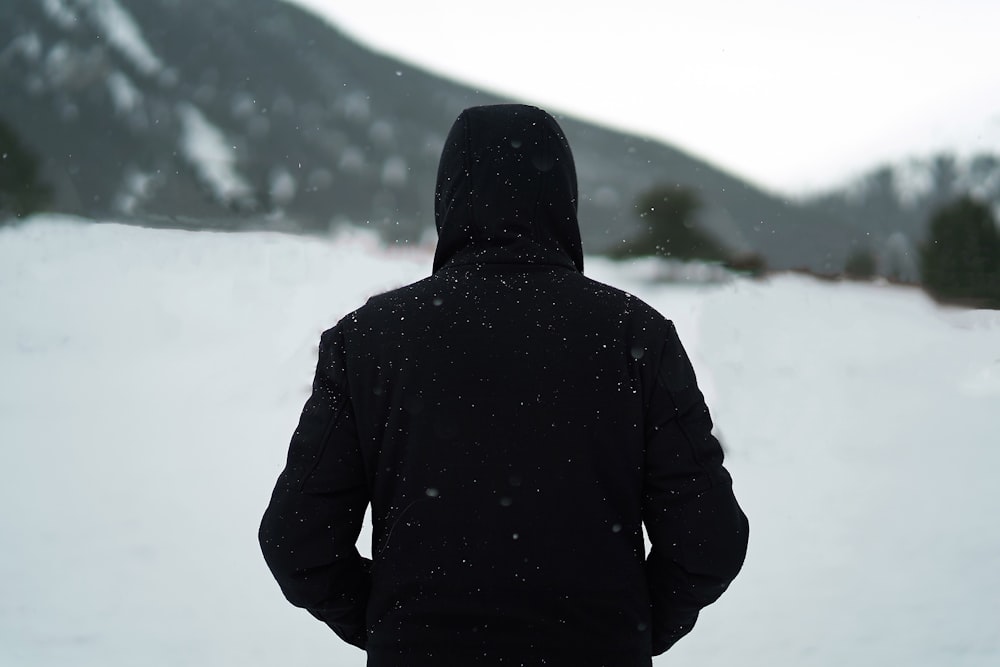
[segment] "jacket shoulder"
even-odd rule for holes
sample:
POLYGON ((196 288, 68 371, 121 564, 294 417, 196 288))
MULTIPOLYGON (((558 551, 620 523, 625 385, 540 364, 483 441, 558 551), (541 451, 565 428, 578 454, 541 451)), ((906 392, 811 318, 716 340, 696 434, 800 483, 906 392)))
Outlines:
POLYGON ((370 296, 364 304, 347 314, 332 328, 327 333, 339 328, 351 328, 361 325, 370 325, 395 312, 418 299, 433 292, 433 276, 406 285, 370 296))
POLYGON ((672 327, 672 323, 654 307, 642 299, 629 292, 588 277, 582 277, 595 297, 610 304, 615 304, 621 310, 622 314, 635 321, 644 323, 651 328, 665 330, 672 327))

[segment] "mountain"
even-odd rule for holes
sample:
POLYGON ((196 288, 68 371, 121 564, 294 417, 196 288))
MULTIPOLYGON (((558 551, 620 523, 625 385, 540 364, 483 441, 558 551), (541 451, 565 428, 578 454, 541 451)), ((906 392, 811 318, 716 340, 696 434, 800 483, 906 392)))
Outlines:
MULTIPOLYGON (((9 129, 14 147, 4 151, 38 167, 38 187, 47 194, 47 210, 153 226, 224 229, 278 229, 318 233, 346 223, 368 225, 397 243, 421 239, 433 229, 432 194, 440 149, 452 121, 465 106, 511 101, 458 84, 364 48, 327 23, 297 7, 277 0, 4 0, 0 10, 0 129, 9 129)), ((802 267, 836 273, 863 235, 859 227, 825 207, 805 206, 761 190, 674 147, 558 115, 576 155, 581 190, 580 221, 588 252, 607 252, 644 231, 635 204, 640 194, 657 185, 676 184, 696 190, 704 204, 700 221, 735 251, 760 253, 772 268, 802 267)))
POLYGON ((930 219, 936 209, 966 194, 992 205, 1000 220, 1000 158, 994 155, 982 154, 959 157, 946 152, 878 166, 854 179, 845 185, 810 197, 803 203, 810 209, 848 222, 869 233, 865 245, 877 255, 880 274, 915 281, 919 278, 918 249, 925 239, 930 219))

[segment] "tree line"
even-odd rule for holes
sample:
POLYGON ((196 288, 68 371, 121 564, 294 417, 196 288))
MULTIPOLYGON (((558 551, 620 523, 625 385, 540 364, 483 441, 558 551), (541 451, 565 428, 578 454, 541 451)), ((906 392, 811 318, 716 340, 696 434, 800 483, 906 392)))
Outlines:
MULTIPOLYGON (((1000 309, 1000 230, 994 210, 990 205, 969 195, 963 195, 937 209, 929 220, 927 238, 920 247, 918 260, 922 286, 928 294, 940 302, 976 307, 1000 309)), ((638 237, 624 243, 611 254, 617 258, 652 256, 678 260, 716 263, 735 271, 760 276, 767 272, 766 260, 758 254, 734 253, 700 223, 697 216, 703 204, 696 191, 683 185, 656 186, 639 197, 635 208, 645 228, 638 237)), ((847 257, 841 276, 848 279, 869 280, 878 276, 878 261, 873 249, 861 246, 847 257)))
MULTIPOLYGON (((967 194, 935 210, 929 221, 927 238, 919 250, 919 267, 922 287, 938 301, 969 306, 1000 309, 1000 229, 992 206, 967 194)), ((698 221, 702 200, 694 189, 681 185, 656 186, 640 196, 635 208, 643 225, 643 233, 610 253, 617 258, 652 256, 688 261, 711 262, 737 272, 758 276, 766 274, 766 262, 760 254, 733 252, 698 221)), ((0 220, 22 218, 45 208, 51 200, 51 188, 41 179, 39 159, 23 144, 10 126, 0 118, 0 220)), ((878 263, 873 249, 861 246, 847 258, 841 275, 845 278, 863 280, 877 277, 878 263)))
POLYGON ((22 218, 46 207, 50 197, 50 188, 41 180, 39 159, 21 141, 9 124, 0 119, 0 223, 7 218, 22 218))

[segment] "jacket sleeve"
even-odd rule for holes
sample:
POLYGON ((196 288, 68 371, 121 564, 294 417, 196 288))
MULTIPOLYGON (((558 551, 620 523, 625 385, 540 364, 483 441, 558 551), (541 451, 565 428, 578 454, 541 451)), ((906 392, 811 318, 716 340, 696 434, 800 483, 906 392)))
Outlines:
POLYGON ((733 494, 730 475, 723 466, 723 450, 712 433, 712 420, 696 381, 693 368, 673 326, 670 322, 647 412, 646 431, 646 452, 643 497, 643 519, 652 545, 647 560, 647 579, 652 609, 653 656, 661 654, 693 628, 700 610, 718 599, 741 569, 746 553, 749 530, 748 523, 733 494))
POLYGON ((287 599, 325 623, 344 641, 364 649, 366 644, 366 609, 370 586, 370 561, 361 557, 356 547, 366 507, 369 501, 366 480, 346 378, 342 338, 336 326, 322 336, 312 393, 305 405, 290 444, 286 466, 278 479, 260 526, 259 539, 265 560, 287 599))

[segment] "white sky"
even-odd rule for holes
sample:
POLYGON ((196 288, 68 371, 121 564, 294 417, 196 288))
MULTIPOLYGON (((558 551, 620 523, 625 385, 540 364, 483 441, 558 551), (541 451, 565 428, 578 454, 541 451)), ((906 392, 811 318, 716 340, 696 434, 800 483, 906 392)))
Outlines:
POLYGON ((987 147, 1000 153, 1000 68, 996 48, 1000 34, 1000 0, 725 0, 576 2, 523 0, 483 3, 441 0, 285 0, 317 11, 367 46, 460 81, 559 111, 663 140, 771 189, 792 193, 834 184, 879 162, 948 147, 966 152, 987 147))

